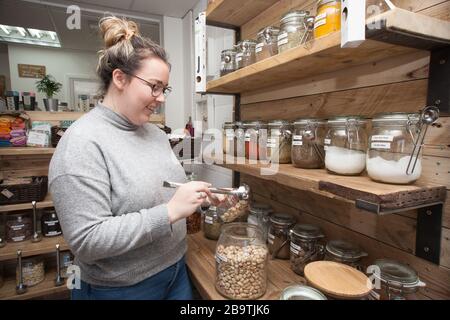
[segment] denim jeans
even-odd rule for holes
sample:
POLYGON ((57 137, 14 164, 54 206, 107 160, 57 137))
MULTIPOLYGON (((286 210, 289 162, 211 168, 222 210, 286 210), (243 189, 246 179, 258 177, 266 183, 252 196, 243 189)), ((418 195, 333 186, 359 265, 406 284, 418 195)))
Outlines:
POLYGON ((143 281, 134 285, 125 287, 111 287, 91 285, 81 280, 81 289, 73 289, 71 293, 72 300, 161 300, 165 299, 170 300, 193 300, 192 290, 185 263, 185 257, 173 265, 143 281))

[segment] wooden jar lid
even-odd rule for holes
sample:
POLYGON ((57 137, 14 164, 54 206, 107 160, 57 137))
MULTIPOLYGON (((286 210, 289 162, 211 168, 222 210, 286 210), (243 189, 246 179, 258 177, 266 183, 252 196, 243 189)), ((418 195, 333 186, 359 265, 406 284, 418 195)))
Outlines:
POLYGON ((347 265, 330 261, 318 261, 307 264, 304 270, 305 277, 310 285, 316 288, 325 294, 335 298, 346 299, 356 299, 366 297, 372 289, 372 283, 368 287, 369 279, 365 274, 347 265))

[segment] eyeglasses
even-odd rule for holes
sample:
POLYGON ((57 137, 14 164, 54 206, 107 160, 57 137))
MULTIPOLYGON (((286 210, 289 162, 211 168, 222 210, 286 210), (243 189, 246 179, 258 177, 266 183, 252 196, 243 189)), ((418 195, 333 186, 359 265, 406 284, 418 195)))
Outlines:
POLYGON ((129 73, 123 72, 140 80, 141 80, 147 84, 152 90, 152 96, 154 97, 158 97, 162 94, 161 93, 166 97, 172 92, 172 87, 169 86, 165 87, 158 84, 153 84, 146 80, 140 77, 129 73))

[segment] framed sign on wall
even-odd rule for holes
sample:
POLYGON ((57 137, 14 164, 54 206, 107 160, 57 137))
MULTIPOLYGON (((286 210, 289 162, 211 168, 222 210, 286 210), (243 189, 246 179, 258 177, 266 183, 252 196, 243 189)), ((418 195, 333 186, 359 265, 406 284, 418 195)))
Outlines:
POLYGON ((46 67, 44 66, 36 65, 22 64, 18 64, 18 67, 19 77, 30 78, 42 78, 45 76, 46 72, 46 67))

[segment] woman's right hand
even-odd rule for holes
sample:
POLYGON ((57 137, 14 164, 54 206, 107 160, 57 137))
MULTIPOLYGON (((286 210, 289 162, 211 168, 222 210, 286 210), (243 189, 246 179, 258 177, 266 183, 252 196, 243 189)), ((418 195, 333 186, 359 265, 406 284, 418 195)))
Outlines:
POLYGON ((170 200, 167 205, 168 209, 168 214, 170 223, 172 224, 179 220, 187 217, 194 213, 197 209, 205 200, 208 196, 212 196, 208 188, 211 187, 211 184, 205 182, 197 181, 193 181, 184 184, 178 187, 174 195, 170 200))

